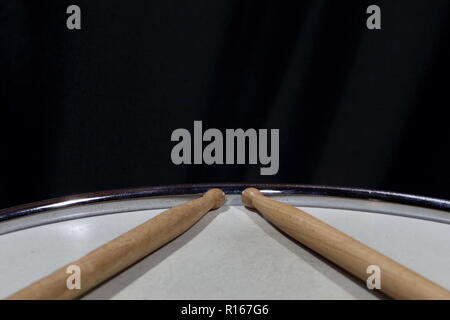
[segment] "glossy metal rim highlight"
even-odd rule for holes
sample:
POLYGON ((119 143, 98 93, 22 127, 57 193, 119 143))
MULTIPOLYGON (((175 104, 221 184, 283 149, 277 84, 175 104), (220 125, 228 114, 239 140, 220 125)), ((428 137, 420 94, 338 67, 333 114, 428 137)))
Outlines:
POLYGON ((0 210, 0 234, 7 233, 40 225, 92 216, 142 210, 159 209, 164 209, 195 198, 211 188, 221 188, 228 195, 224 205, 242 205, 239 194, 246 188, 252 186, 261 190, 266 195, 295 206, 331 208, 373 212, 407 217, 450 224, 450 201, 413 195, 364 189, 292 184, 228 184, 200 184, 160 186, 132 189, 104 191, 48 200, 0 210))

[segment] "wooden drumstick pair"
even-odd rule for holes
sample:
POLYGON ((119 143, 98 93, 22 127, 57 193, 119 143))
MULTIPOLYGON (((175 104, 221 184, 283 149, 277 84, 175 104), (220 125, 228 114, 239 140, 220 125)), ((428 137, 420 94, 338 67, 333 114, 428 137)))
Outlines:
MULTIPOLYGON (((186 231, 210 210, 220 207, 224 201, 224 193, 218 189, 211 189, 199 198, 168 210, 114 239, 77 260, 12 295, 7 299, 74 299, 94 288, 186 231), (79 266, 81 273, 81 288, 69 290, 66 283, 68 275, 66 271, 69 265, 79 266)), ((363 281, 368 277, 367 270, 368 266, 378 266, 381 272, 381 291, 394 299, 450 299, 450 292, 391 259, 374 250, 336 229, 299 209, 265 197, 257 189, 249 188, 242 193, 243 203, 248 207, 257 209, 264 217, 280 229, 303 244, 363 281)))

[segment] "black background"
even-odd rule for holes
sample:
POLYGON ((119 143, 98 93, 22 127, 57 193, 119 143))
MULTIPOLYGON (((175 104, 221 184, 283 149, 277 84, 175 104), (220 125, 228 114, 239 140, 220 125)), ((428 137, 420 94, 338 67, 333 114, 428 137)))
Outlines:
POLYGON ((174 0, 4 1, 0 3, 1 130, 0 208, 53 197, 100 190, 177 183, 213 182, 284 182, 361 187, 411 193, 450 199, 450 129, 448 125, 450 53, 450 0, 350 1, 320 0, 314 1, 174 0), (202 120, 205 128, 280 128, 280 170, 276 176, 259 176, 259 165, 173 165, 169 156, 173 145, 169 137, 176 128, 193 129, 193 120, 202 120), (68 30, 66 9, 69 4, 78 4, 82 11, 82 30, 68 30), (378 4, 382 11, 382 30, 368 30, 366 9, 369 4, 378 4))

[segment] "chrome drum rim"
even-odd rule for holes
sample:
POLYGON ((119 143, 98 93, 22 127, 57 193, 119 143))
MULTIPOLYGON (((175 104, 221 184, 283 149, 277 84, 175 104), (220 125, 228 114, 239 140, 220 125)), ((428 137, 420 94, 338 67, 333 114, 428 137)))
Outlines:
POLYGON ((265 195, 297 207, 313 207, 352 210, 400 216, 431 221, 441 223, 450 224, 450 201, 440 199, 393 192, 364 189, 326 186, 291 184, 260 184, 224 183, 222 184, 190 184, 157 186, 96 192, 52 199, 13 207, 0 210, 0 235, 41 225, 93 216, 145 210, 163 209, 171 207, 196 198, 211 188, 220 188, 227 194, 224 206, 242 206, 240 195, 243 190, 248 187, 254 187, 260 189, 265 195))

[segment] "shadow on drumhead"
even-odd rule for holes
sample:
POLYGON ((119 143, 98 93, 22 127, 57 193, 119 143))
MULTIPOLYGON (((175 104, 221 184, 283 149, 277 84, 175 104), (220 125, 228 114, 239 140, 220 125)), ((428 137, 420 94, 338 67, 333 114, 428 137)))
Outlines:
POLYGON ((379 299, 386 300, 390 299, 390 298, 378 291, 368 290, 364 282, 354 276, 345 270, 326 259, 287 234, 262 216, 258 211, 252 208, 245 207, 245 211, 249 218, 265 232, 269 236, 293 253, 298 256, 316 270, 338 285, 354 297, 360 299, 357 291, 356 293, 353 286, 349 285, 350 282, 355 284, 359 287, 364 289, 368 293, 379 299), (340 279, 331 278, 330 275, 324 267, 325 265, 329 268, 336 270, 345 278, 345 282, 340 279), (305 257, 299 249, 306 252, 324 264, 314 264, 310 261, 304 259, 305 257), (277 237, 273 235, 273 228, 279 233, 283 235, 283 237, 277 237), (291 245, 295 243, 295 247, 291 245))
MULTIPOLYGON (((191 228, 181 235, 167 244, 114 277, 85 295, 82 299, 111 299, 144 275, 191 241, 199 234, 220 214, 228 211, 228 207, 224 206, 207 214, 201 219, 191 228)), ((286 234, 271 223, 263 218, 258 212, 252 209, 246 208, 243 212, 260 228, 268 235, 293 253, 301 258, 312 267, 326 277, 338 285, 355 298, 361 298, 360 291, 355 289, 355 284, 360 288, 364 289, 367 293, 381 299, 387 299, 387 297, 377 292, 369 291, 364 284, 364 283, 339 267, 325 259, 286 234), (317 264, 305 258, 305 252, 312 257, 324 263, 317 264), (332 278, 329 269, 337 270, 342 277, 332 278), (280 237, 274 236, 273 229, 284 236, 280 237)))
POLYGON ((103 300, 110 299, 163 261, 192 240, 216 218, 220 214, 227 211, 227 207, 219 207, 221 208, 209 212, 204 216, 195 224, 185 232, 165 245, 131 266, 111 279, 80 298, 91 300, 103 300))

